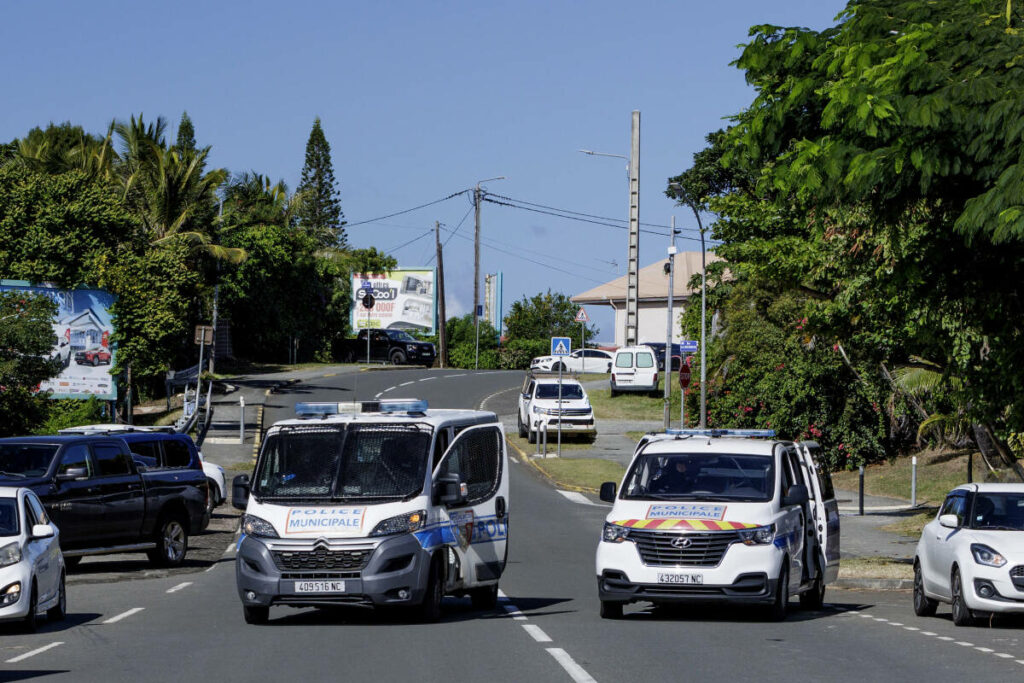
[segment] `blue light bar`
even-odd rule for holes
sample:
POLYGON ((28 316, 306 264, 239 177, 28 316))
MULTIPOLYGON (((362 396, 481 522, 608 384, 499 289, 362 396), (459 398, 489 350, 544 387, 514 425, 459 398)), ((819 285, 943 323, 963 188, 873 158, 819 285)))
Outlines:
POLYGON ((770 429, 668 429, 665 433, 671 435, 697 436, 720 437, 726 436, 745 437, 765 437, 769 438, 775 436, 775 431, 770 429))
POLYGON ((414 413, 425 413, 428 408, 428 401, 420 399, 387 399, 379 401, 379 410, 383 413, 397 413, 401 412, 414 413))
POLYGON ((335 415, 342 412, 342 404, 335 402, 300 402, 295 404, 295 413, 298 415, 335 415))

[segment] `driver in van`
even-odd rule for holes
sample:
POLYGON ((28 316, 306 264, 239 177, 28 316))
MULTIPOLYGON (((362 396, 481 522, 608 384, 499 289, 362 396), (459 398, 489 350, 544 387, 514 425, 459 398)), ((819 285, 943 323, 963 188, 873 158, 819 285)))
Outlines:
POLYGON ((656 493, 687 493, 692 490, 696 482, 696 471, 686 458, 676 457, 671 460, 658 474, 652 483, 651 490, 656 493))

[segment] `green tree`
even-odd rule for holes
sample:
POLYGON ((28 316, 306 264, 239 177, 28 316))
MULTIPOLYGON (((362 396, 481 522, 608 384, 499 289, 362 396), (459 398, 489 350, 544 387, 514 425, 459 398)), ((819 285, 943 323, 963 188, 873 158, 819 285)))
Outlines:
POLYGON ((480 368, 494 369, 499 367, 498 344, 498 333, 489 322, 481 318, 479 322, 479 362, 477 358, 476 329, 472 312, 461 317, 449 319, 446 325, 448 345, 448 362, 452 367, 463 368, 475 368, 478 362, 480 368))
POLYGON ((300 227, 311 235, 321 247, 346 248, 347 242, 340 198, 334 174, 329 144, 322 130, 320 118, 316 117, 306 145, 305 160, 297 190, 298 207, 297 214, 300 227))
POLYGON ((179 152, 196 152, 195 130, 191 119, 186 110, 182 115, 177 132, 177 139, 175 147, 179 152))
MULTIPOLYGON (((552 336, 566 336, 578 339, 580 332, 580 323, 574 322, 579 306, 570 301, 569 296, 549 290, 545 293, 540 293, 529 298, 525 296, 520 300, 513 302, 504 320, 506 333, 509 339, 549 340, 552 336)), ((588 340, 595 338, 599 331, 594 325, 586 326, 588 340)))
POLYGON ((48 409, 46 395, 37 393, 38 385, 58 372, 58 363, 49 358, 54 343, 53 320, 56 313, 56 304, 47 297, 16 292, 1 292, 0 297, 0 436, 10 436, 28 433, 45 418, 48 409))

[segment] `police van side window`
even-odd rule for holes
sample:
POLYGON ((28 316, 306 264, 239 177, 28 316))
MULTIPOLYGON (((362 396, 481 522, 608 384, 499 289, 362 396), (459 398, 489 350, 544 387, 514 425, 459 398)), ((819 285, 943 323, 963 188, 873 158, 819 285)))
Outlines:
POLYGON ((441 461, 443 456, 451 442, 450 428, 442 428, 437 430, 435 440, 434 451, 433 451, 431 471, 436 470, 441 461))
POLYGON ((461 438, 452 448, 441 469, 440 474, 457 474, 467 486, 468 492, 466 505, 474 505, 482 502, 493 496, 498 487, 501 475, 501 433, 496 427, 486 427, 472 431, 461 438))

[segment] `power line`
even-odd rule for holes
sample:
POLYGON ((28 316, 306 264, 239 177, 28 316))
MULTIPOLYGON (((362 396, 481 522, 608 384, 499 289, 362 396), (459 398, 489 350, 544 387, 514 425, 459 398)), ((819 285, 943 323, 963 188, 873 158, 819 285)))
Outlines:
POLYGON ((371 219, 355 222, 346 223, 345 227, 350 228, 356 226, 375 222, 396 216, 405 214, 449 200, 455 197, 470 192, 466 189, 449 195, 443 198, 439 199, 408 209, 371 219))
MULTIPOLYGON (((487 244, 482 245, 488 248, 506 254, 548 269, 553 270, 575 277, 583 279, 599 284, 603 284, 605 282, 584 275, 567 270, 529 258, 520 254, 487 244)), ((460 238, 473 243, 473 238, 461 235, 459 235, 460 238)))
MULTIPOLYGON (((486 193, 504 200, 538 208, 547 209, 552 211, 605 221, 609 221, 628 224, 628 220, 624 219, 612 218, 557 208, 527 201, 491 193, 486 193)), ((643 226, 671 230, 671 226, 641 222, 640 225, 643 226)), ((687 231, 699 233, 699 229, 693 228, 676 228, 677 232, 687 231)))
POLYGON ((414 243, 422 239, 432 233, 434 231, 430 230, 413 239, 403 243, 395 247, 385 250, 385 253, 389 253, 401 249, 414 243))

